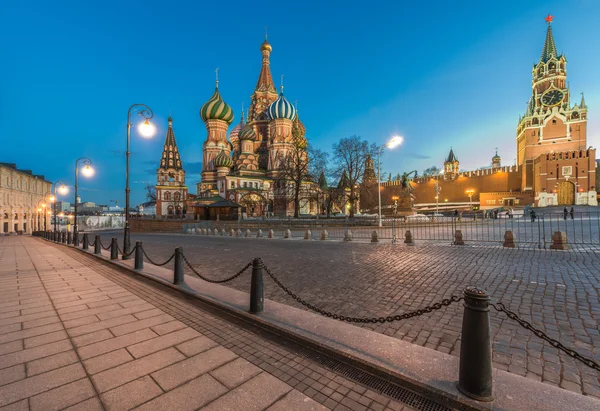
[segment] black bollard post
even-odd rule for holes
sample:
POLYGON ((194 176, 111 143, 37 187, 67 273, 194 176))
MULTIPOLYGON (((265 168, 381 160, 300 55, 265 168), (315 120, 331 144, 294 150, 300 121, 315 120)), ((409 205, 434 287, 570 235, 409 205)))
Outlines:
POLYGON ((72 243, 72 235, 70 231, 67 231, 67 245, 71 245, 72 243))
POLYGON ((67 233, 65 232, 59 232, 57 233, 58 237, 57 241, 66 244, 67 242, 67 233))
POLYGON ((79 233, 76 231, 74 231, 73 234, 73 244, 75 247, 79 247, 79 233))
POLYGON ((89 244, 88 235, 89 234, 85 233, 83 235, 83 242, 82 249, 84 250, 88 250, 89 248, 89 244))
POLYGON ((116 237, 111 239, 110 258, 111 260, 115 260, 118 259, 118 246, 116 237))
POLYGON ((481 290, 476 287, 470 286, 463 290, 464 302, 464 309, 462 329, 458 389, 465 395, 480 401, 488 402, 493 400, 492 363, 489 312, 489 295, 485 290, 481 290))
POLYGON ((56 241, 60 241, 61 240, 57 239, 57 233, 55 230, 52 235, 53 235, 53 241, 58 242, 56 241))
POLYGON ((140 241, 136 241, 135 258, 135 263, 134 268, 137 270, 142 270, 143 268, 143 255, 142 242, 140 241))
POLYGON ((263 269, 262 260, 259 258, 255 258, 252 263, 252 275, 251 279, 250 302, 250 313, 259 313, 264 311, 264 294, 263 269))
POLYGON ((96 235, 95 237, 94 250, 94 254, 101 255, 101 246, 100 235, 96 235))
POLYGON ((181 247, 177 247, 175 250, 174 265, 174 285, 184 285, 184 270, 183 251, 181 247))

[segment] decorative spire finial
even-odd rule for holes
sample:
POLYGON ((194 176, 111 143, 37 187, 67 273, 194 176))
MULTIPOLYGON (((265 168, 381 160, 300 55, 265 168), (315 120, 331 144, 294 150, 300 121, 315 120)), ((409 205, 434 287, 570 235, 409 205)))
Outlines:
POLYGON ((549 14, 548 14, 546 18, 545 17, 545 21, 549 24, 551 24, 553 20, 554 16, 553 16, 549 14))
POLYGON ((244 103, 242 103, 241 116, 241 121, 244 122, 244 103))
POLYGON ((218 89, 219 82, 218 75, 219 68, 217 68, 215 69, 216 77, 216 88, 218 89))
POLYGON ((281 78, 281 84, 280 86, 281 94, 283 94, 284 86, 284 76, 282 73, 281 78))
POLYGON ((268 39, 268 26, 265 26, 265 41, 269 40, 268 39))

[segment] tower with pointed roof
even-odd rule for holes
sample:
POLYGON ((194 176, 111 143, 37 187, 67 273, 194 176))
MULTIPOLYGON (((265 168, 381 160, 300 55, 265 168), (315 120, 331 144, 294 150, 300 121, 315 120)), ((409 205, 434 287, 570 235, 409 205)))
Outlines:
POLYGON ((168 118, 168 128, 159 167, 157 170, 157 182, 155 187, 156 193, 156 215, 167 215, 182 216, 186 211, 186 205, 188 189, 185 183, 185 174, 177 145, 173 128, 173 121, 171 117, 168 118))
POLYGON ((495 154, 492 158, 492 170, 496 170, 500 168, 501 166, 501 158, 498 154, 497 147, 496 150, 495 154))
POLYGON ((457 177, 459 172, 459 160, 455 155, 453 151, 452 146, 448 155, 444 163, 444 174, 445 178, 449 179, 453 179, 457 177))
POLYGON ((546 19, 547 24, 545 39, 539 61, 534 64, 532 71, 532 91, 523 116, 520 116, 517 128, 517 164, 524 169, 522 176, 522 190, 532 190, 534 186, 534 174, 533 170, 535 159, 544 153, 578 150, 586 149, 587 107, 583 104, 572 103, 570 88, 567 79, 567 59, 563 53, 559 53, 553 36, 552 23, 553 17, 549 15, 546 19))

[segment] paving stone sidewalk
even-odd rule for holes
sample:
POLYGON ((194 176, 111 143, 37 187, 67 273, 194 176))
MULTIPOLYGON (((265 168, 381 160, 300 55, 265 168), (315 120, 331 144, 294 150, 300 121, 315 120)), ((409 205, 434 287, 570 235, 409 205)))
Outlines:
POLYGON ((98 273, 94 268, 76 261, 58 248, 29 237, 2 237, 0 241, 0 410, 119 410, 124 409, 157 410, 239 410, 326 410, 324 406, 267 372, 98 273))

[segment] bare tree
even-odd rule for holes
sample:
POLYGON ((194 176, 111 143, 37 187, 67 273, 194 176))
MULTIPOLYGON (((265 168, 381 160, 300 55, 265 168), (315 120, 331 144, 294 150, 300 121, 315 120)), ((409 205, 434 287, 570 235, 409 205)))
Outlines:
POLYGON ((355 203, 358 198, 358 185, 363 177, 368 156, 374 156, 377 152, 377 146, 361 139, 361 137, 355 135, 350 137, 344 138, 337 143, 333 145, 333 154, 336 165, 336 174, 341 175, 345 170, 349 192, 348 200, 350 205, 350 217, 355 216, 355 203))
POLYGON ((312 190, 306 187, 306 183, 316 182, 318 172, 324 169, 327 161, 327 154, 318 149, 310 148, 308 143, 297 127, 292 128, 292 142, 286 154, 278 158, 278 172, 276 180, 276 185, 279 196, 285 198, 286 203, 293 203, 295 219, 299 217, 302 204, 301 201, 311 201, 315 196, 316 190, 312 190))
POLYGON ((146 184, 145 188, 146 194, 146 199, 148 202, 152 202, 152 201, 156 202, 156 190, 155 186, 151 186, 150 184, 146 184))
POLYGON ((422 174, 424 176, 434 176, 439 174, 441 170, 437 167, 434 165, 432 165, 432 166, 424 170, 422 174))

